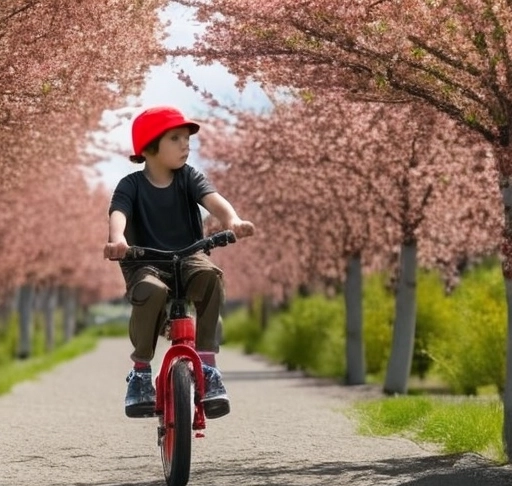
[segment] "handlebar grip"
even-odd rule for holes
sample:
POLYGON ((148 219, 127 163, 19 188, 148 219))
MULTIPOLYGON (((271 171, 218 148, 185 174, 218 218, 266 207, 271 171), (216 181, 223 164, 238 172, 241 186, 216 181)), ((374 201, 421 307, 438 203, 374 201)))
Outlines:
POLYGON ((230 230, 226 230, 215 234, 211 236, 214 246, 226 246, 227 244, 236 242, 236 237, 234 233, 230 230))
POLYGON ((135 258, 144 256, 145 252, 145 248, 134 246, 132 246, 128 248, 126 255, 128 257, 135 258))

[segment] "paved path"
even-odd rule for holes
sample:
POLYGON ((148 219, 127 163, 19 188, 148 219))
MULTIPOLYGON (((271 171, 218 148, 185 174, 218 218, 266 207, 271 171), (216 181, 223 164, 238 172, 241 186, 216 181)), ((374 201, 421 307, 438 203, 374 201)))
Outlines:
MULTIPOLYGON (((379 390, 368 386, 344 387, 287 372, 260 359, 223 348, 219 361, 232 402, 232 414, 221 419, 208 421, 205 439, 195 439, 193 445, 193 464, 189 486, 248 486, 271 485, 291 486, 340 485, 363 486, 375 485, 444 486, 512 486, 512 467, 489 467, 478 455, 443 456, 404 439, 360 437, 356 434, 353 425, 341 411, 354 400, 379 395, 379 390)), ((126 339, 104 339, 95 351, 62 365, 33 382, 23 383, 6 396, 0 397, 0 486, 163 486, 164 482, 156 439, 156 419, 129 419, 124 416, 125 377, 130 366, 128 358, 130 347, 126 339)), ((165 342, 160 342, 159 357, 164 349, 165 342)))

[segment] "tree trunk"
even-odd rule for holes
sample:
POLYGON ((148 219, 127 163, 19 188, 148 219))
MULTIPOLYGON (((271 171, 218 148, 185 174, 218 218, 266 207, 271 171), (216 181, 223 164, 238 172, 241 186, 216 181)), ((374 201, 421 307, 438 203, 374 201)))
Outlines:
POLYGON ((346 383, 349 385, 365 384, 366 367, 364 351, 363 326, 362 311, 362 280, 361 257, 358 255, 349 257, 347 268, 347 272, 344 293, 346 313, 346 383))
POLYGON ((21 360, 30 357, 31 353, 32 323, 34 299, 35 295, 35 290, 33 285, 27 284, 21 287, 19 295, 19 335, 18 356, 21 360))
POLYGON ((505 387, 503 399, 504 405, 504 421, 503 430, 504 446, 508 459, 508 463, 512 463, 512 155, 509 147, 493 146, 494 154, 497 162, 499 177, 499 185, 502 196, 504 208, 504 227, 502 249, 502 268, 506 293, 507 309, 507 351, 505 382, 505 387))
POLYGON ((401 248, 400 263, 400 273, 396 298, 395 315, 391 353, 388 365, 384 388, 384 392, 388 394, 407 394, 408 377, 411 369, 414 346, 416 311, 416 283, 417 249, 416 242, 409 244, 403 244, 401 248))
POLYGON ((62 305, 63 311, 64 333, 64 341, 67 342, 71 340, 74 336, 76 332, 76 313, 77 311, 76 294, 74 289, 66 287, 62 288, 62 305))
POLYGON ((508 310, 507 315, 508 332, 507 337, 507 352, 506 367, 504 400, 504 427, 503 434, 508 461, 510 464, 512 461, 512 304, 512 279, 508 278, 505 278, 506 297, 508 310))
POLYGON ((48 352, 53 350, 55 346, 55 312, 58 301, 58 292, 56 287, 50 286, 44 290, 42 308, 45 326, 45 348, 48 352))

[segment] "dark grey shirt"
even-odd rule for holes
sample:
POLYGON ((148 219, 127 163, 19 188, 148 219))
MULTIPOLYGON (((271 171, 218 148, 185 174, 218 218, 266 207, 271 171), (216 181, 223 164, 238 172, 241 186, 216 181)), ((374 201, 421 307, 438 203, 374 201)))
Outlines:
POLYGON ((204 196, 216 190, 204 175, 189 165, 175 171, 173 181, 167 188, 157 188, 150 183, 141 171, 137 171, 126 176, 119 182, 113 194, 109 210, 109 214, 116 210, 122 211, 127 218, 127 226, 125 234, 129 245, 144 246, 164 250, 175 250, 183 248, 193 243, 202 237, 202 229, 198 204, 204 196))

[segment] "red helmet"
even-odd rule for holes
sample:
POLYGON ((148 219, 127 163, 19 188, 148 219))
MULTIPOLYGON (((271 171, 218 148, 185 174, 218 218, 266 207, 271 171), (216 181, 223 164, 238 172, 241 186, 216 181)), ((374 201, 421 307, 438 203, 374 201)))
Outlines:
POLYGON ((171 107, 155 107, 146 110, 137 116, 134 120, 132 126, 132 139, 135 156, 140 156, 144 148, 153 140, 168 130, 185 126, 189 127, 191 135, 199 131, 200 126, 196 123, 186 119, 180 111, 171 107))

